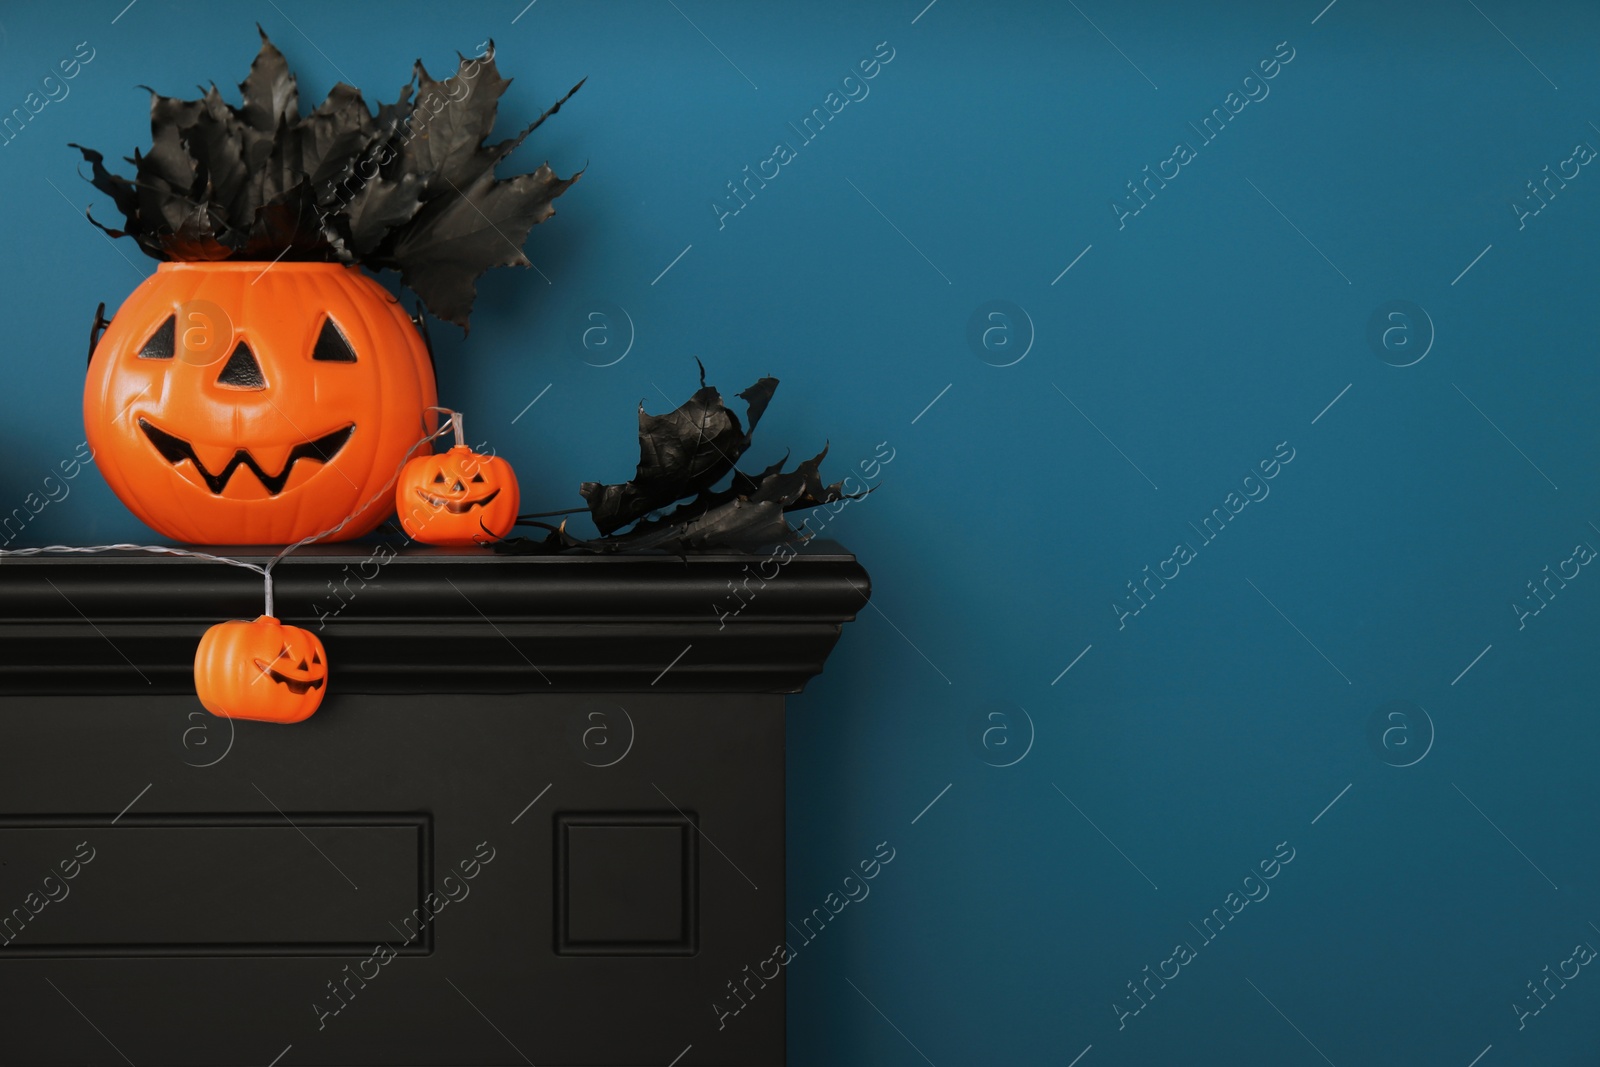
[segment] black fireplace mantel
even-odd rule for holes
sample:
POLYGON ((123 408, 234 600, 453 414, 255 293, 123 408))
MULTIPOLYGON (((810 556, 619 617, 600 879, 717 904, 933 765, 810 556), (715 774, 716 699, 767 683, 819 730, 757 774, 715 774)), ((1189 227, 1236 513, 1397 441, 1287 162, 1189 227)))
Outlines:
MULTIPOLYGON (((291 726, 213 719, 192 690, 198 638, 213 623, 262 613, 261 577, 217 562, 133 552, 0 559, 0 1022, 0 1065, 42 1067, 160 1063, 172 1067, 484 1067, 534 1062, 549 1067, 676 1063, 679 1067, 780 1067, 785 1061, 785 972, 772 963, 776 946, 810 936, 789 926, 785 903, 785 697, 813 677, 870 592, 866 571, 836 543, 817 542, 790 553, 523 557, 468 550, 311 545, 275 568, 276 615, 320 635, 330 660, 328 695, 313 717, 291 726)), ((272 551, 229 548, 218 552, 259 564, 272 551)))
MULTIPOLYGON (((520 556, 419 546, 326 545, 303 548, 274 567, 276 616, 319 634, 330 651, 330 691, 365 693, 607 691, 794 693, 820 671, 845 622, 854 618, 870 596, 869 575, 837 542, 818 541, 802 547, 757 553, 707 553, 688 556, 520 556)), ((6 557, 0 572, 0 690, 21 694, 122 692, 133 668, 147 681, 138 690, 155 694, 191 691, 194 648, 206 627, 229 618, 255 618, 262 610, 262 580, 245 569, 190 558, 134 552, 6 557)), ((260 565, 275 549, 199 549, 260 565)))

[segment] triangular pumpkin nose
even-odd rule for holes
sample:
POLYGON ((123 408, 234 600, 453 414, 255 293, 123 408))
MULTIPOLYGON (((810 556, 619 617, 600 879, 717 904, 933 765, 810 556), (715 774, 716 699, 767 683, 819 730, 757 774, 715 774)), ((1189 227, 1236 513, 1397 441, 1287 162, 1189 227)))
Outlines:
POLYGON ((240 341, 229 358, 217 380, 218 385, 241 389, 261 390, 267 387, 262 370, 245 341, 240 341))

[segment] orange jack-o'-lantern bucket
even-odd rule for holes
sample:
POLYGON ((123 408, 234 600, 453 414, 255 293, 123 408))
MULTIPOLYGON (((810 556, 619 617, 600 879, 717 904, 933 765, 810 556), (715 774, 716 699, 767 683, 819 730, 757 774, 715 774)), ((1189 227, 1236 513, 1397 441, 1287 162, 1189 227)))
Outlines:
POLYGON ((387 516, 394 504, 385 487, 427 423, 427 409, 436 404, 435 380, 426 341, 395 298, 357 267, 323 262, 224 262, 165 262, 126 299, 92 352, 85 389, 84 414, 88 442, 111 489, 136 516, 163 535, 194 544, 282 544, 312 536, 350 518, 329 540, 365 535, 387 516))
POLYGON ((328 666, 324 646, 314 633, 281 623, 277 618, 265 614, 252 622, 237 620, 216 624, 205 632, 197 649, 194 672, 197 696, 208 711, 220 717, 287 723, 303 721, 318 709, 325 693, 328 666))

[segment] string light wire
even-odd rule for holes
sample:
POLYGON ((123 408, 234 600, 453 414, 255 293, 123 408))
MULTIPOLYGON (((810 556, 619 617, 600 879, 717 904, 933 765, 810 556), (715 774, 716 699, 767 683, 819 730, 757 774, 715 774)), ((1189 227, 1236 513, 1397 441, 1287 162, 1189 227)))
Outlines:
POLYGON ((94 546, 53 545, 27 548, 0 550, 0 556, 29 556, 47 554, 93 554, 114 551, 135 551, 191 558, 239 567, 262 575, 264 587, 264 615, 274 616, 274 591, 272 571, 277 564, 300 547, 337 533, 358 515, 391 491, 402 470, 419 448, 448 433, 459 433, 459 415, 447 408, 429 408, 450 413, 453 417, 435 430, 427 432, 409 447, 400 463, 381 489, 335 525, 286 546, 264 565, 250 563, 229 557, 168 546, 125 543, 94 546))

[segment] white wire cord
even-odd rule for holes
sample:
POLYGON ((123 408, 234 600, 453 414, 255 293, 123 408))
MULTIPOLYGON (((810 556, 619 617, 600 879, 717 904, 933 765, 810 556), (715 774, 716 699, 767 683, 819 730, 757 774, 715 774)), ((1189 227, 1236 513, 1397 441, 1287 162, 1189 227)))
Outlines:
POLYGON ((55 545, 14 549, 0 549, 0 556, 29 556, 47 554, 93 554, 114 551, 136 551, 192 558, 239 567, 262 575, 264 584, 264 615, 274 616, 274 594, 272 569, 296 549, 342 530, 353 518, 391 491, 402 470, 420 447, 453 430, 452 423, 448 420, 442 427, 419 438, 407 451, 401 462, 383 487, 353 512, 331 527, 286 546, 264 566, 228 557, 167 546, 122 543, 96 546, 55 545))

